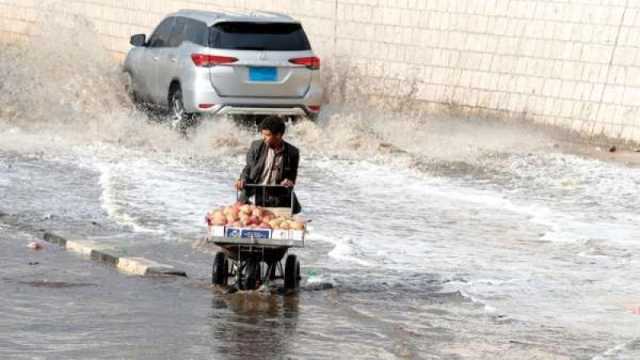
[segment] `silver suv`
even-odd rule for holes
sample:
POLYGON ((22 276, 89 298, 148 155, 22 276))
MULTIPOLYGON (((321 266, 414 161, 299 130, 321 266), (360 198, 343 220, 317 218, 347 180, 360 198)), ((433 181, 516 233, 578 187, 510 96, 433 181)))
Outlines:
POLYGON ((315 118, 320 110, 322 94, 319 71, 320 61, 313 53, 306 35, 299 22, 286 15, 265 12, 239 13, 181 10, 164 18, 147 41, 145 34, 132 35, 130 43, 134 46, 127 55, 123 69, 128 76, 128 91, 136 101, 169 108, 171 114, 180 122, 199 113, 245 115, 278 115, 315 118))

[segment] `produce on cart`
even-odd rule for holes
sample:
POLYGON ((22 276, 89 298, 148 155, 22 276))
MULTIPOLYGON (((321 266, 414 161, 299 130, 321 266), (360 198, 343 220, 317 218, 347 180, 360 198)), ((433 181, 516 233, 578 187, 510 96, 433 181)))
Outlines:
MULTIPOLYGON (((253 290, 263 284, 279 279, 284 279, 284 290, 293 291, 299 289, 300 273, 300 264, 295 255, 288 254, 283 268, 281 261, 291 247, 303 247, 306 229, 306 221, 299 216, 292 216, 292 206, 286 207, 261 206, 275 203, 261 200, 269 198, 269 193, 283 193, 283 188, 291 200, 293 192, 281 186, 265 185, 249 185, 257 188, 261 193, 256 198, 256 204, 243 204, 236 202, 235 204, 209 211, 206 216, 208 231, 207 241, 217 245, 223 250, 215 254, 212 272, 212 283, 221 286, 229 285, 229 278, 235 280, 232 286, 238 289, 253 290)), ((275 204, 281 205, 285 202, 279 201, 275 204)), ((292 204, 290 199, 287 204, 292 204)))
POLYGON ((272 210, 254 205, 236 203, 229 206, 212 210, 207 214, 206 218, 208 226, 230 226, 242 228, 278 229, 287 230, 305 230, 305 222, 299 216, 295 217, 284 215, 276 215, 272 210))

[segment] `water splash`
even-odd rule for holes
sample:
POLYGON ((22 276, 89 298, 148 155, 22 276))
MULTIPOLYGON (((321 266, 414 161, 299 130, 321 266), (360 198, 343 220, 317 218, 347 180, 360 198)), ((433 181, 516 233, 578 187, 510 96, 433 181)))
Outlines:
MULTIPOLYGON (((186 139, 158 121, 158 117, 141 111, 131 104, 125 93, 122 69, 100 43, 100 38, 93 24, 82 16, 65 11, 63 5, 41 5, 38 20, 34 23, 29 40, 23 44, 10 46, 0 54, 0 75, 3 79, 0 100, 0 134, 10 140, 2 143, 4 148, 33 148, 70 147, 101 142, 146 150, 191 155, 215 156, 241 153, 256 136, 252 131, 224 118, 206 118, 202 126, 186 139), (11 136, 12 132, 21 132, 20 136, 11 136), (25 135, 32 143, 22 141, 25 135)), ((303 148, 304 155, 362 159, 382 156, 385 161, 402 150, 418 156, 424 155, 448 161, 474 162, 488 151, 500 151, 516 147, 522 150, 540 145, 539 139, 532 140, 531 132, 476 118, 435 115, 416 110, 413 105, 415 93, 411 91, 411 81, 391 96, 373 100, 366 98, 366 88, 377 85, 363 82, 360 69, 348 63, 338 63, 336 67, 323 69, 327 99, 322 116, 317 123, 302 121, 291 127, 287 136, 303 148)))

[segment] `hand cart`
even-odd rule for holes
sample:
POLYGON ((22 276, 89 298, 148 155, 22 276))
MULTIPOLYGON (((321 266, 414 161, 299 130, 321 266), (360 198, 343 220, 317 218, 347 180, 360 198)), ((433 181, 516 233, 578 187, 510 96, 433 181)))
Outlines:
MULTIPOLYGON (((287 254, 290 248, 304 248, 304 230, 296 231, 274 231, 267 229, 234 228, 229 226, 221 227, 209 226, 209 234, 206 241, 215 244, 223 250, 215 254, 212 270, 212 283, 221 286, 231 285, 238 289, 247 290, 256 289, 264 283, 278 279, 283 279, 285 291, 298 291, 300 282, 300 263, 295 254, 287 254), (287 255, 283 266, 281 260, 287 255), (230 284, 229 279, 235 282, 230 284)), ((244 189, 252 189, 254 193, 254 204, 279 215, 292 215, 294 200, 293 189, 282 186, 266 185, 246 185, 244 189)))

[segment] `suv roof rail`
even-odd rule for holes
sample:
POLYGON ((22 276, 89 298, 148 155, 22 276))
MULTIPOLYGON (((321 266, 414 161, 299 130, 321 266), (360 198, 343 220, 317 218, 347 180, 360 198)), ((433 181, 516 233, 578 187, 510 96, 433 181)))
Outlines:
POLYGON ((200 10, 194 9, 180 9, 176 11, 176 14, 197 14, 201 15, 218 16, 222 15, 223 13, 215 11, 200 10))
POLYGON ((248 21, 255 20, 256 17, 262 17, 269 18, 269 20, 277 20, 287 22, 293 22, 297 23, 299 22, 291 17, 291 16, 281 13, 269 11, 264 11, 258 10, 245 12, 233 11, 213 11, 190 9, 180 9, 171 15, 179 15, 194 18, 205 22, 209 25, 221 20, 231 19, 241 21, 248 21))
POLYGON ((268 16, 273 17, 284 18, 291 21, 296 21, 292 17, 286 14, 270 11, 257 10, 249 12, 249 15, 255 16, 256 15, 268 16))

